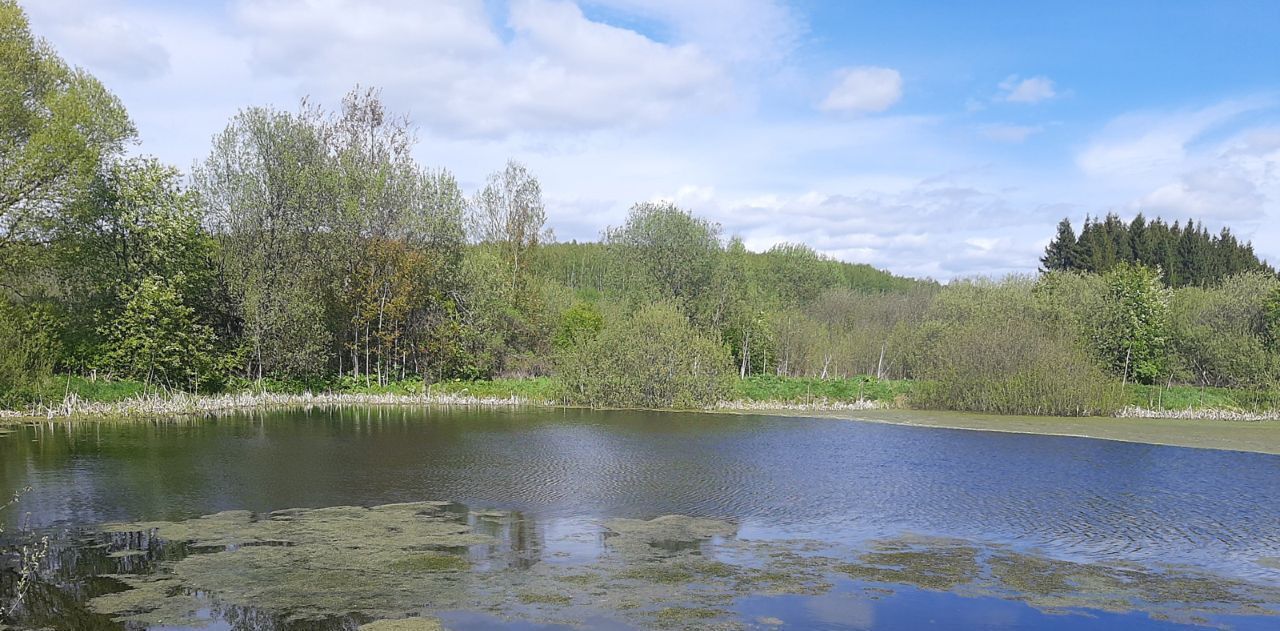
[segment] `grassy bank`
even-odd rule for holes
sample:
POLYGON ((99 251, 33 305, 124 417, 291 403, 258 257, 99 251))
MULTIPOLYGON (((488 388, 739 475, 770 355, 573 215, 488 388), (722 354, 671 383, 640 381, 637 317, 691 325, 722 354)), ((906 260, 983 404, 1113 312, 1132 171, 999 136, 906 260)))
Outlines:
MULTIPOLYGON (((129 415, 147 409, 162 410, 172 408, 175 414, 197 406, 191 402, 200 399, 223 402, 212 407, 245 407, 252 401, 281 405, 288 401, 319 404, 325 397, 354 404, 363 399, 381 404, 403 399, 405 403, 440 401, 516 401, 541 404, 559 402, 559 385, 554 378, 502 379, 475 381, 450 381, 428 384, 414 379, 382 385, 350 378, 313 382, 267 380, 234 384, 224 393, 199 397, 149 388, 140 382, 61 376, 49 380, 29 402, 0 416, 70 416, 79 411, 92 415, 109 414, 113 409, 129 415), (175 404, 166 406, 159 402, 172 400, 175 404)), ((921 383, 907 380, 879 380, 869 377, 831 379, 756 376, 735 380, 729 399, 718 406, 722 409, 849 410, 880 408, 911 408, 921 383)), ((1170 387, 1129 385, 1125 391, 1126 407, 1120 416, 1144 416, 1149 418, 1242 420, 1280 416, 1280 392, 1175 386, 1170 387)))

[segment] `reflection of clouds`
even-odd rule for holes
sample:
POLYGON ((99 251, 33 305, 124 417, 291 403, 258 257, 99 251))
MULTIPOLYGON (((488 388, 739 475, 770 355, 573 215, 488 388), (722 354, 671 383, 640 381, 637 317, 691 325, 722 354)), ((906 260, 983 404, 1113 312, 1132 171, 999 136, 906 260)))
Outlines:
POLYGON ((874 602, 865 598, 845 593, 834 593, 807 599, 804 604, 805 608, 816 621, 851 629, 875 629, 876 618, 874 602))

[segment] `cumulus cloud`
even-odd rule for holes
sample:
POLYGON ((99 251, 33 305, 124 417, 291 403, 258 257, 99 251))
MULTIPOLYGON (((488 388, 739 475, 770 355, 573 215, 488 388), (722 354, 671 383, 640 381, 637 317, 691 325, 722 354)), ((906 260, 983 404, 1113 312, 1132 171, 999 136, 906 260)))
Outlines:
POLYGON ((998 85, 1001 91, 999 99, 1010 102, 1031 104, 1051 99, 1060 95, 1051 79, 1043 76, 1036 76, 1023 79, 1015 75, 1010 75, 998 85))
POLYGON ((58 0, 52 0, 29 7, 33 18, 50 29, 39 34, 57 43, 58 49, 70 53, 79 63, 93 66, 107 78, 150 79, 166 74, 170 68, 170 53, 160 40, 160 32, 146 26, 145 22, 132 19, 127 14, 85 10, 58 0))
POLYGON ((839 74, 840 80, 836 86, 817 107, 824 111, 842 111, 863 113, 882 112, 898 102, 902 96, 902 77, 896 69, 871 66, 861 66, 841 70, 839 74))
POLYGON ((729 89, 723 65, 694 44, 663 44, 634 31, 587 19, 578 4, 557 0, 523 0, 512 3, 502 21, 511 35, 507 39, 481 0, 445 0, 429 3, 400 0, 370 4, 353 0, 273 0, 269 2, 241 2, 236 17, 251 39, 253 66, 264 74, 297 79, 306 90, 326 94, 341 92, 357 82, 378 85, 395 101, 416 103, 412 115, 418 123, 444 135, 491 136, 550 130, 586 130, 617 126, 641 126, 665 121, 687 111, 704 111, 724 101, 729 89))
POLYGON ((1076 154, 1076 164, 1094 186, 1098 186, 1116 200, 1116 207, 1162 215, 1170 219, 1194 219, 1207 221, 1212 225, 1229 225, 1241 236, 1254 239, 1258 250, 1275 261, 1280 252, 1275 245, 1280 230, 1272 218, 1280 207, 1280 127, 1246 125, 1247 120, 1263 111, 1275 111, 1276 101, 1265 99, 1225 101, 1199 109, 1168 112, 1142 112, 1117 117, 1076 154))

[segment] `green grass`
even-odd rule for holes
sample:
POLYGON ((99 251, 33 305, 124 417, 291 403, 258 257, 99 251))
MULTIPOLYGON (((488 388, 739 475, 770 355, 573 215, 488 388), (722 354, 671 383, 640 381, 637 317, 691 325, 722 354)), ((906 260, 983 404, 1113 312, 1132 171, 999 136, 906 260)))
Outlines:
POLYGON ((431 393, 462 394, 486 398, 508 398, 515 396, 531 400, 557 400, 558 383, 552 378, 540 377, 524 379, 503 379, 468 381, 453 380, 431 384, 431 393))
POLYGON ((1280 390, 1263 391, 1223 388, 1187 386, 1150 386, 1134 384, 1127 387, 1127 404, 1152 409, 1180 410, 1185 409, 1222 409, 1242 411, 1270 410, 1280 408, 1280 390))
POLYGON ((244 381, 234 384, 229 390, 265 391, 274 393, 297 394, 305 391, 353 394, 389 394, 398 395, 443 394, 456 394, 487 398, 508 398, 515 396, 533 400, 555 400, 557 384, 550 378, 476 380, 453 380, 428 384, 419 379, 408 379, 383 385, 361 378, 337 377, 329 379, 308 381, 264 379, 260 382, 244 381))
POLYGON ((762 375, 749 377, 734 382, 734 397, 740 400, 755 401, 776 401, 792 403, 805 403, 822 399, 830 401, 854 401, 862 399, 892 404, 903 396, 909 396, 915 384, 910 380, 879 380, 869 376, 840 379, 799 378, 762 375))
MULTIPOLYGON (((269 380, 259 383, 244 381, 228 385, 227 391, 258 390, 281 393, 320 392, 416 395, 426 393, 467 395, 485 398, 508 398, 515 396, 530 400, 557 400, 558 384, 554 378, 506 379, 465 381, 453 380, 426 385, 421 380, 413 379, 382 385, 368 384, 362 379, 344 377, 312 382, 269 380)), ((730 397, 737 400, 806 403, 821 400, 847 402, 862 399, 893 405, 911 405, 912 394, 921 383, 908 380, 878 380, 870 376, 838 379, 798 378, 765 375, 736 380, 730 397)), ((1129 384, 1125 393, 1125 404, 1153 409, 1218 409, 1242 411, 1274 410, 1280 408, 1280 390, 1263 391, 1189 386, 1150 386, 1129 384)), ((74 393, 84 401, 115 402, 148 393, 147 387, 141 382, 126 380, 89 379, 81 376, 55 375, 35 390, 23 394, 23 404, 61 402, 67 393, 74 393)))

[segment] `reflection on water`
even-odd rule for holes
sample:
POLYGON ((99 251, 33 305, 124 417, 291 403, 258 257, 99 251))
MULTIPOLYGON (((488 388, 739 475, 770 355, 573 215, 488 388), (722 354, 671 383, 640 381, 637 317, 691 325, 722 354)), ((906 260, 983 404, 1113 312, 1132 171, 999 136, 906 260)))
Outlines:
MULTIPOLYGON (((169 619, 239 629, 347 628, 381 617, 438 616, 451 628, 484 628, 496 622, 639 627, 732 622, 752 628, 873 628, 884 626, 992 627, 1165 626, 1207 623, 1269 629, 1277 597, 1264 586, 1280 579, 1272 560, 1280 549, 1280 457, 1050 437, 977 433, 820 420, 621 412, 368 409, 280 413, 162 424, 36 425, 0 437, 0 494, 31 484, 9 527, 28 520, 61 536, 24 623, 69 628, 161 627, 169 619), (459 503, 412 505, 414 510, 347 508, 440 498, 459 503), (156 522, 97 531, 99 522, 156 522)), ((0 571, 0 593, 12 587, 13 573, 0 571)))

